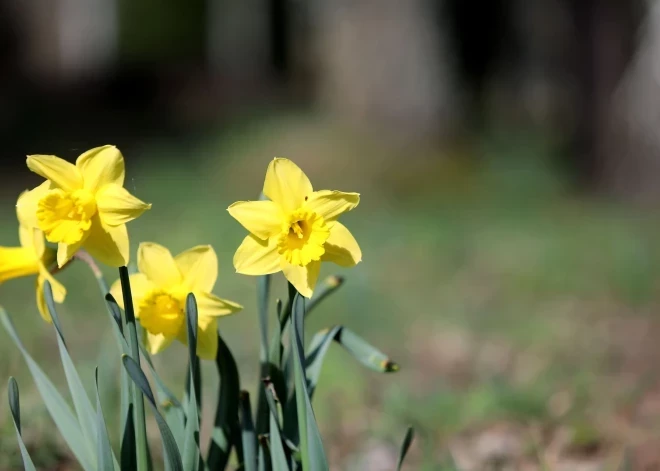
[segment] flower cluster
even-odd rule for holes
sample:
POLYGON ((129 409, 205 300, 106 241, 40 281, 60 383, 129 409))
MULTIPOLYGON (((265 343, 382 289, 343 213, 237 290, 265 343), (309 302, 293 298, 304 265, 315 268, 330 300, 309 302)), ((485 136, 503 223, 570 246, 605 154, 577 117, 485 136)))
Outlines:
MULTIPOLYGON (((152 207, 123 188, 125 176, 124 158, 115 146, 103 146, 89 150, 78 157, 74 164, 52 155, 32 155, 27 158, 27 167, 46 180, 39 186, 20 195, 16 204, 20 247, 0 247, 0 282, 23 276, 36 275, 37 305, 42 318, 51 321, 44 299, 43 287, 46 280, 50 281, 54 300, 61 304, 67 291, 53 276, 83 250, 102 263, 114 267, 126 266, 129 261, 129 240, 126 225, 152 207)), ((228 207, 229 214, 249 231, 234 256, 234 265, 238 273, 249 275, 267 275, 280 271, 302 296, 311 298, 318 278, 321 262, 328 261, 348 268, 361 261, 361 250, 349 230, 337 220, 340 215, 355 208, 359 202, 359 194, 327 190, 315 191, 305 173, 289 159, 275 158, 268 167, 262 193, 267 199, 256 201, 240 201, 228 207)), ((217 317, 240 311, 242 306, 211 294, 219 271, 217 257, 212 247, 200 244, 173 257, 167 248, 152 242, 143 242, 138 248, 137 272, 130 277, 135 315, 143 329, 145 348, 153 354, 163 351, 174 339, 186 344, 185 299, 189 292, 194 294, 199 307, 197 353, 201 358, 214 359, 218 350, 217 317)), ((110 291, 123 308, 122 286, 117 280, 110 291)))

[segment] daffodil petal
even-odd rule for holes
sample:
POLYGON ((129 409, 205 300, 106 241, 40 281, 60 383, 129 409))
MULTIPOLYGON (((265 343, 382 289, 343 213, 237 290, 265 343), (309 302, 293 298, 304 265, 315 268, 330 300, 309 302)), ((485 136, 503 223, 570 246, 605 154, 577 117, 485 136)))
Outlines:
POLYGON ((213 248, 209 245, 200 245, 187 250, 177 255, 174 259, 185 286, 188 291, 204 291, 209 292, 212 290, 217 278, 218 270, 218 261, 217 256, 213 248))
POLYGON ((212 316, 212 317, 228 315, 239 311, 244 308, 240 305, 231 301, 225 300, 218 297, 211 293, 200 291, 194 292, 200 316, 212 316))
POLYGON ((280 263, 280 256, 277 251, 277 245, 276 236, 266 240, 262 240, 252 235, 248 235, 243 241, 237 250, 233 259, 234 267, 238 273, 249 275, 263 275, 275 273, 281 270, 280 263))
POLYGON ((0 282, 2 282, 19 277, 37 274, 39 271, 39 262, 37 256, 31 248, 21 247, 0 247, 0 282))
POLYGON ((216 357, 218 346, 218 332, 217 321, 215 318, 211 317, 200 316, 198 324, 197 354, 201 359, 214 360, 216 357))
POLYGON ((83 182, 81 174, 76 166, 65 160, 55 156, 49 155, 32 155, 27 157, 27 165, 30 170, 46 179, 51 181, 54 185, 67 191, 72 191, 83 187, 83 182))
POLYGON ((153 355, 157 354, 167 348, 171 344, 174 339, 173 337, 167 337, 162 334, 153 334, 147 331, 145 338, 145 346, 148 352, 153 355))
POLYGON ((306 198, 310 197, 314 191, 308 178, 305 174, 296 164, 289 160, 284 158, 275 158, 269 165, 267 171, 263 189, 263 193, 287 212, 294 210, 302 206, 306 198))
POLYGON ((28 227, 38 227, 37 211, 39 200, 51 189, 52 185, 50 181, 45 181, 40 185, 29 191, 24 192, 19 196, 16 207, 19 224, 28 227))
POLYGON ((127 266, 129 259, 129 240, 127 230, 125 225, 111 226, 104 223, 100 218, 98 214, 95 214, 87 237, 83 245, 86 250, 94 257, 101 262, 107 265, 114 267, 127 266))
MULTIPOLYGON (((215 359, 217 351, 217 330, 218 330, 216 317, 203 316, 201 313, 198 319, 197 344, 197 354, 200 358, 210 360, 215 359)), ((176 337, 183 345, 188 345, 188 337, 187 326, 184 326, 176 337)))
POLYGON ((138 249, 138 267, 139 271, 147 276, 154 283, 162 287, 169 287, 181 284, 182 279, 175 261, 168 249, 158 244, 150 242, 142 242, 138 249))
POLYGON ((88 235, 87 232, 84 237, 79 241, 73 244, 69 244, 59 243, 57 250, 57 264, 59 268, 62 268, 66 263, 70 261, 73 256, 81 247, 86 240, 88 235))
POLYGON ((127 223, 137 218, 145 211, 151 208, 151 204, 145 203, 134 196, 121 186, 113 183, 103 186, 96 194, 96 204, 102 220, 106 225, 115 226, 127 223))
POLYGON ((315 212, 321 216, 327 221, 333 221, 340 215, 355 208, 359 204, 360 196, 358 193, 347 193, 338 191, 324 190, 313 192, 306 204, 307 208, 315 212))
POLYGON ((92 192, 97 190, 108 184, 114 184, 119 186, 123 186, 125 175, 125 166, 123 157, 120 151, 114 146, 106 145, 89 150, 79 156, 76 162, 76 166, 79 170, 83 178, 84 188, 92 192))
POLYGON ((321 262, 319 261, 313 261, 304 266, 293 265, 283 260, 282 265, 282 270, 286 278, 296 289, 301 295, 307 298, 311 298, 315 286, 318 278, 321 262))
POLYGON ((251 233, 261 239, 265 239, 281 231, 282 221, 283 217, 278 205, 274 202, 265 200, 263 201, 240 201, 229 206, 228 211, 232 217, 233 217, 251 233))
POLYGON ((344 267, 350 267, 354 266, 361 261, 362 257, 361 249, 353 236, 347 228, 339 222, 335 222, 330 230, 330 235, 324 244, 325 252, 320 259, 324 261, 332 262, 344 267))
MULTIPOLYGON (((139 308, 140 300, 146 296, 148 292, 154 289, 155 285, 149 280, 145 274, 141 273, 131 274, 129 278, 134 309, 136 318, 139 318, 139 308)), ((123 294, 120 281, 119 279, 115 281, 110 289, 110 293, 115 299, 120 307, 124 310, 124 305, 123 294)))
POLYGON ((45 321, 51 323, 52 319, 46 303, 44 291, 44 284, 47 279, 50 283, 54 301, 61 304, 64 300, 66 295, 66 288, 54 278, 43 265, 41 265, 39 274, 37 278, 36 287, 36 300, 38 309, 40 314, 45 321))

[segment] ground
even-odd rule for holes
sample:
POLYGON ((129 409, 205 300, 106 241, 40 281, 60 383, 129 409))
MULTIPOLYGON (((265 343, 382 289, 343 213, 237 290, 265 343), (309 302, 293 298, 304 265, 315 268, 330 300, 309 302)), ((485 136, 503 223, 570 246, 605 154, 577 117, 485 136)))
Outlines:
MULTIPOLYGON (((409 423, 417 432, 407 469, 438 470, 577 470, 660 469, 660 384, 657 377, 659 320, 656 312, 660 261, 660 224, 653 212, 574 192, 565 177, 552 165, 547 145, 538 139, 517 135, 486 137, 441 152, 398 146, 370 139, 321 118, 299 115, 270 117, 232 126, 191 142, 149 141, 127 153, 127 189, 155 206, 130 227, 133 255, 139 241, 152 240, 177 251, 208 242, 219 252, 220 276, 214 293, 245 304, 245 311, 221 322, 221 331, 239 361, 244 388, 255 389, 258 343, 254 279, 235 274, 230 260, 245 232, 224 210, 232 201, 257 198, 267 164, 273 156, 289 156, 307 172, 315 187, 361 192, 361 206, 343 219, 363 247, 364 262, 350 270, 325 265, 321 275, 340 273, 347 281, 310 319, 310 333, 332 324, 345 324, 392 356, 402 367, 397 374, 379 375, 364 370, 341 350, 330 351, 314 403, 333 469, 370 470, 394 469, 398 445, 409 423)), ((61 276, 70 292, 61 313, 71 348, 91 383, 93 365, 99 364, 105 382, 112 383, 116 366, 113 343, 96 285, 84 266, 71 266, 61 276)), ((21 358, 4 333, 0 333, 0 377, 17 376, 22 391, 23 427, 36 461, 45 469, 72 469, 21 358)), ((38 316, 33 298, 34 279, 0 285, 0 301, 12 316, 27 347, 59 385, 66 384, 57 358, 54 332, 38 316)), ((0 469, 16 469, 20 460, 5 401, 0 401, 0 469)), ((185 372, 183 348, 176 345, 157 359, 157 366, 176 391, 185 372)), ((12 222, 0 228, 0 245, 14 245, 18 239, 12 222)), ((213 366, 204 365, 206 404, 212 404, 213 366)), ((2 220, 12 221, 13 195, 4 190, 2 220)), ((284 296, 284 283, 276 278, 274 293, 284 296)), ((102 398, 111 407, 113 395, 102 398)), ((106 269, 110 283, 116 274, 106 269)))

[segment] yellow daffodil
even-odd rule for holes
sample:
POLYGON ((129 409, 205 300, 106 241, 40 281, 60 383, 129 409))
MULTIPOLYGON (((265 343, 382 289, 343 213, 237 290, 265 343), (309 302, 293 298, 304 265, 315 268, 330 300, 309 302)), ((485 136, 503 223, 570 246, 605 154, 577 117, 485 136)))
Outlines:
POLYGON ((56 156, 44 155, 28 155, 27 162, 29 169, 45 178, 45 182, 28 193, 21 203, 23 212, 28 216, 27 225, 41 229, 49 242, 58 244, 57 263, 60 268, 82 247, 93 256, 111 266, 125 266, 129 259, 129 240, 125 224, 139 216, 152 206, 136 198, 123 188, 125 173, 123 156, 115 146, 104 146, 89 150, 78 157, 75 165, 56 156))
POLYGON ((276 158, 269 164, 262 193, 271 200, 257 201, 242 201, 232 204, 228 209, 229 213, 250 232, 238 249, 234 257, 234 264, 238 273, 250 275, 265 275, 282 271, 289 282, 305 297, 311 297, 318 277, 321 261, 329 261, 345 267, 352 267, 361 261, 362 254, 357 242, 347 228, 336 220, 340 215, 355 208, 359 202, 359 194, 326 190, 314 191, 308 178, 300 168, 288 159, 276 158))
MULTIPOLYGON (((207 245, 194 247, 173 257, 168 249, 156 243, 141 243, 138 250, 138 273, 131 275, 130 279, 135 315, 144 329, 145 333, 144 343, 150 353, 155 354, 164 350, 175 338, 187 345, 187 329, 185 319, 185 303, 188 293, 192 292, 196 298, 198 309, 198 342, 197 353, 200 358, 215 359, 218 345, 217 340, 217 318, 241 310, 243 306, 217 297, 211 293, 217 277, 218 263, 216 254, 212 247, 207 245)), ((123 308, 123 300, 120 282, 116 281, 110 291, 123 308)))
POLYGON ((19 198, 17 204, 17 214, 19 222, 19 235, 20 247, 0 247, 0 283, 15 278, 32 275, 37 275, 37 289, 36 294, 38 310, 45 321, 51 322, 51 318, 45 302, 43 287, 45 280, 50 281, 53 293, 54 300, 59 303, 63 302, 67 291, 52 275, 49 271, 49 267, 54 264, 56 256, 55 250, 46 246, 43 234, 40 230, 29 226, 27 222, 30 218, 21 209, 21 204, 29 194, 24 191, 19 198))

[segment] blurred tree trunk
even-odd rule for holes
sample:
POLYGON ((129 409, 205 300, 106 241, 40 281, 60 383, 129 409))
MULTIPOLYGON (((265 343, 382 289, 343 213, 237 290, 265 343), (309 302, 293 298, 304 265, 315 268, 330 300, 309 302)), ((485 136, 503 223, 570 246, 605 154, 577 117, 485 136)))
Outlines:
POLYGON ((607 115, 609 119, 604 123, 605 133, 601 142, 603 146, 600 150, 605 157, 602 182, 612 191, 630 198, 647 200, 660 198, 660 123, 660 4, 656 1, 649 1, 639 37, 639 44, 631 62, 618 86, 607 115))
MULTIPOLYGON (((640 67, 634 65, 626 72, 630 59, 634 52, 636 25, 637 2, 614 0, 571 0, 576 36, 576 54, 574 58, 574 68, 577 81, 577 120, 573 150, 575 168, 582 184, 589 186, 599 186, 607 190, 612 190, 619 186, 618 179, 628 180, 635 165, 623 149, 638 138, 620 132, 624 121, 621 106, 628 107, 619 100, 612 100, 624 74, 642 75, 634 80, 647 80, 643 75, 651 71, 647 70, 634 71, 640 67), (629 137, 634 138, 627 144, 623 144, 629 137)), ((659 42, 651 47, 658 48, 659 42)), ((651 27, 656 29, 660 24, 651 27)))
POLYGON ((456 120, 459 111, 453 91, 450 60, 444 42, 443 32, 437 23, 437 3, 424 0, 337 0, 330 2, 316 2, 313 12, 319 72, 318 77, 319 93, 322 105, 345 120, 378 130, 389 137, 415 140, 448 132, 456 120))

